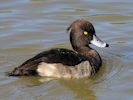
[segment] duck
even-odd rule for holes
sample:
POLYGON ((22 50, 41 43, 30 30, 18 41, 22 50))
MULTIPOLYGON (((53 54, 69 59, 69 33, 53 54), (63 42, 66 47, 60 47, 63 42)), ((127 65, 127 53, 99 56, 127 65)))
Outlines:
POLYGON ((71 46, 72 46, 73 50, 68 49, 64 48, 53 48, 42 52, 36 55, 23 63, 19 66, 15 68, 13 68, 15 69, 7 74, 10 76, 39 76, 44 77, 63 78, 70 78, 68 79, 75 78, 81 78, 94 76, 99 70, 100 69, 102 64, 102 60, 98 52, 94 49, 90 47, 90 44, 92 44, 102 48, 105 47, 109 47, 109 44, 108 44, 104 42, 96 35, 94 27, 90 21, 83 19, 78 19, 78 20, 73 21, 67 29, 67 33, 69 34, 71 46))

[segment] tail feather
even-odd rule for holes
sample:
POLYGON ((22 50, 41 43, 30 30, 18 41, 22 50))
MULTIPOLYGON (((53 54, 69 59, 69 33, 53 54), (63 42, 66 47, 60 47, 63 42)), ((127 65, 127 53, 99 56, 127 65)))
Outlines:
POLYGON ((25 65, 15 68, 13 71, 8 73, 8 76, 33 76, 37 75, 37 64, 25 64, 25 65))
POLYGON ((42 58, 37 59, 33 58, 30 59, 26 61, 21 65, 20 66, 15 68, 13 71, 8 73, 8 76, 33 76, 38 75, 37 70, 37 68, 39 64, 42 60, 42 58))
POLYGON ((17 68, 14 69, 14 70, 6 74, 9 76, 20 76, 20 74, 17 68))
POLYGON ((37 73, 36 69, 23 69, 15 68, 13 71, 8 73, 8 76, 32 76, 37 75, 37 73))

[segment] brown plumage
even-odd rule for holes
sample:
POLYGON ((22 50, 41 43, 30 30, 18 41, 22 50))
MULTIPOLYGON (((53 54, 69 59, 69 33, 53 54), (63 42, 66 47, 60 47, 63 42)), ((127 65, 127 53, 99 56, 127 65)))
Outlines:
POLYGON ((73 51, 68 49, 58 48, 45 51, 39 54, 28 60, 18 67, 13 70, 13 71, 9 73, 9 76, 21 76, 38 75, 48 77, 67 78, 78 78, 89 77, 95 74, 99 69, 102 63, 102 61, 99 55, 96 50, 92 49, 89 45, 91 43, 95 44, 95 42, 97 46, 106 47, 108 47, 108 44, 104 43, 96 36, 94 27, 93 26, 90 22, 83 19, 82 19, 74 21, 70 26, 69 26, 67 30, 70 36, 70 41, 74 50, 76 51, 73 51))

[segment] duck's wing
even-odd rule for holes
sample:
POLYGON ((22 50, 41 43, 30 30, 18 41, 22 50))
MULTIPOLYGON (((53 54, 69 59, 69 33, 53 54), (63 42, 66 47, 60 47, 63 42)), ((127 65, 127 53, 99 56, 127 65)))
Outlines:
POLYGON ((45 51, 37 55, 28 61, 29 63, 29 61, 33 61, 39 59, 42 61, 40 62, 53 63, 62 63, 64 65, 73 66, 78 64, 82 61, 86 60, 86 57, 75 52, 71 50, 65 49, 50 49, 52 50, 45 51))
POLYGON ((48 63, 60 63, 64 65, 71 66, 73 66, 79 64, 81 62, 86 60, 87 58, 71 50, 65 49, 52 49, 47 51, 41 52, 41 53, 26 61, 21 65, 13 70, 10 74, 9 72, 9 76, 13 76, 28 75, 35 75, 37 74, 36 70, 38 65, 43 62, 48 63))

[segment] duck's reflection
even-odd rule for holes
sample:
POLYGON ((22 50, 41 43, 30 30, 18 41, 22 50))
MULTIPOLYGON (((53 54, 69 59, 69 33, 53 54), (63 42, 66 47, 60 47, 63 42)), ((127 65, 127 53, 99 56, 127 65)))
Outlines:
POLYGON ((53 97, 51 98, 57 97, 55 98, 60 98, 61 95, 66 96, 70 96, 72 97, 67 97, 71 100, 71 99, 80 100, 96 100, 96 98, 97 98, 95 93, 96 91, 92 88, 97 84, 101 83, 102 80, 103 82, 105 71, 106 73, 105 63, 104 61, 103 65, 100 70, 95 76, 90 78, 76 79, 56 79, 52 78, 38 77, 29 77, 31 78, 27 77, 21 78, 21 80, 23 79, 25 83, 28 87, 33 89, 35 94, 38 93, 35 91, 44 91, 40 93, 42 95, 38 97, 42 98, 44 97, 46 98, 53 97), (71 95, 69 94, 65 94, 68 93, 72 93, 71 95), (44 94, 47 93, 47 95, 44 94), (48 87, 50 88, 47 88, 48 87))
POLYGON ((77 79, 74 79, 70 80, 59 80, 60 84, 66 87, 68 87, 66 88, 73 92, 75 96, 74 99, 79 100, 95 100, 96 98, 94 91, 92 89, 92 81, 89 79, 79 79, 81 80, 77 79))

